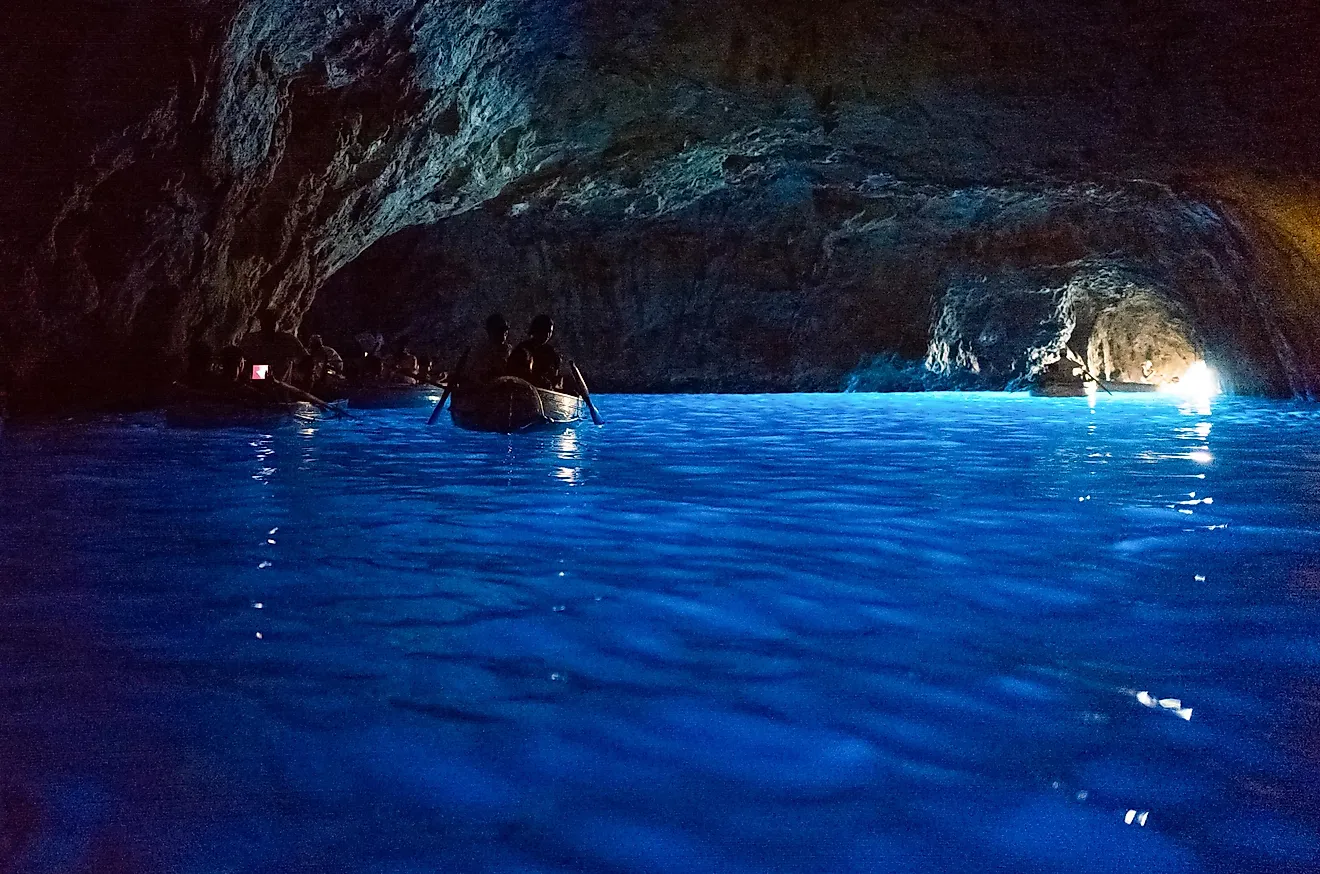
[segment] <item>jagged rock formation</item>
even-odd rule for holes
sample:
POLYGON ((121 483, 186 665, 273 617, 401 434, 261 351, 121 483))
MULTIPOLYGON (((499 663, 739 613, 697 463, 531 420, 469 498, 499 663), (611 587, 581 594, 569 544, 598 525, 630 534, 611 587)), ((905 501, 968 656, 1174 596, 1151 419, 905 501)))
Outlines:
POLYGON ((1288 337, 1305 334, 1313 315, 1285 325, 1276 286, 1261 278, 1266 265, 1233 217, 1154 183, 1101 186, 1022 182, 1009 186, 946 187, 877 175, 855 155, 830 151, 793 160, 764 152, 712 164, 710 191, 678 209, 642 216, 643 186, 630 191, 627 204, 595 198, 589 212, 495 214, 489 210, 399 234, 381 243, 328 283, 314 309, 311 327, 348 342, 344 328, 380 330, 454 355, 491 310, 502 310, 517 322, 545 309, 559 317, 563 345, 591 363, 602 387, 620 390, 721 390, 999 388, 1023 384, 1070 345, 1100 372, 1135 380, 1145 359, 1153 359, 1156 378, 1178 376, 1190 361, 1205 353, 1240 391, 1305 390, 1310 351, 1295 349, 1288 337))
POLYGON ((1267 4, 1232 12, 1206 0, 1183 0, 1146 9, 1129 3, 863 2, 568 0, 186 0, 164 5, 111 0, 71 0, 55 11, 21 0, 8 21, 13 44, 0 58, 12 95, 0 109, 0 163, 15 176, 0 212, 0 379, 30 401, 54 394, 99 396, 162 380, 190 342, 229 343, 265 305, 299 323, 324 285, 372 244, 407 227, 432 225, 439 238, 423 246, 461 274, 459 251, 484 260, 465 285, 421 277, 414 287, 440 288, 431 306, 410 310, 437 343, 456 343, 454 318, 480 309, 501 281, 538 288, 538 304, 607 328, 601 338, 571 337, 624 387, 831 387, 870 355, 931 361, 941 379, 998 386, 1019 378, 1061 341, 1141 329, 1105 324, 1105 309, 1145 299, 1169 330, 1222 356, 1241 387, 1312 393, 1320 380, 1314 350, 1317 247, 1302 216, 1313 210, 1319 135, 1304 121, 1320 108, 1308 46, 1320 13, 1304 4, 1267 4), (502 277, 498 257, 528 260, 536 252, 543 261, 502 277))

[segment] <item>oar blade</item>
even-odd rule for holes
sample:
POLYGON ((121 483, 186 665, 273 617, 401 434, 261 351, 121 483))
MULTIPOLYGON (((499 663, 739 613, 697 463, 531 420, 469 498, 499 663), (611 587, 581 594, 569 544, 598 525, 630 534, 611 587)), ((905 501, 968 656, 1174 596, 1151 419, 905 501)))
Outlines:
POLYGON ((472 348, 468 347, 463 352, 456 366, 450 373, 440 399, 427 420, 427 426, 433 425, 438 418, 446 402, 452 393, 452 389, 459 379, 472 348))
POLYGON ((596 426, 602 426, 604 422, 593 402, 589 390, 581 373, 575 362, 569 362, 577 378, 579 386, 582 390, 584 400, 587 406, 593 422, 596 426))

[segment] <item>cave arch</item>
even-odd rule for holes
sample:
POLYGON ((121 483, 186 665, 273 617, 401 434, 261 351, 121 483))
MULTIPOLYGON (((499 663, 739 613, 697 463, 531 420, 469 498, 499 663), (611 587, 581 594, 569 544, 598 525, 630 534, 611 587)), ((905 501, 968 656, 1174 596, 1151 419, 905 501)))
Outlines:
POLYGON ((1096 316, 1087 344, 1087 363, 1092 371, 1108 381, 1164 383, 1181 377, 1190 365, 1203 357, 1203 345, 1186 315, 1176 306, 1149 292, 1138 292, 1102 309, 1096 316))

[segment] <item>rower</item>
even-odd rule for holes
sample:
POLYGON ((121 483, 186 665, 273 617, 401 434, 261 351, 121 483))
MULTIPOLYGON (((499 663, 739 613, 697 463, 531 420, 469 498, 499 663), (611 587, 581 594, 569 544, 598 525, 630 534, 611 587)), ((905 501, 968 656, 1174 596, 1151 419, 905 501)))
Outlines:
POLYGON ((478 347, 471 363, 465 370, 465 381, 477 385, 487 384, 505 375, 508 366, 511 348, 507 341, 509 327, 503 316, 496 312, 488 318, 485 325, 486 337, 478 347))
POLYGON ((528 339, 515 348, 512 358, 519 359, 525 356, 531 358, 527 374, 510 374, 520 376, 537 387, 557 391, 562 389, 563 378, 560 372, 561 359, 557 350, 550 343, 554 328, 553 320, 547 314, 539 314, 530 322, 528 339))

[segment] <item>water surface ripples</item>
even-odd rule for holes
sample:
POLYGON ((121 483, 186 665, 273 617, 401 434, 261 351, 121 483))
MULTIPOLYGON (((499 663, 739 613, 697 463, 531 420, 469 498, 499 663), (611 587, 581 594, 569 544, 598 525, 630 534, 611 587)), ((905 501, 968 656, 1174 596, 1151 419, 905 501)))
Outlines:
POLYGON ((0 741, 0 871, 411 871, 1303 872, 1320 868, 1320 606, 1320 407, 1238 399, 1198 408, 1160 397, 1065 399, 960 395, 601 397, 609 425, 509 438, 421 426, 425 410, 366 411, 359 420, 303 422, 272 430, 167 428, 151 417, 12 427, 0 437, 0 741))

